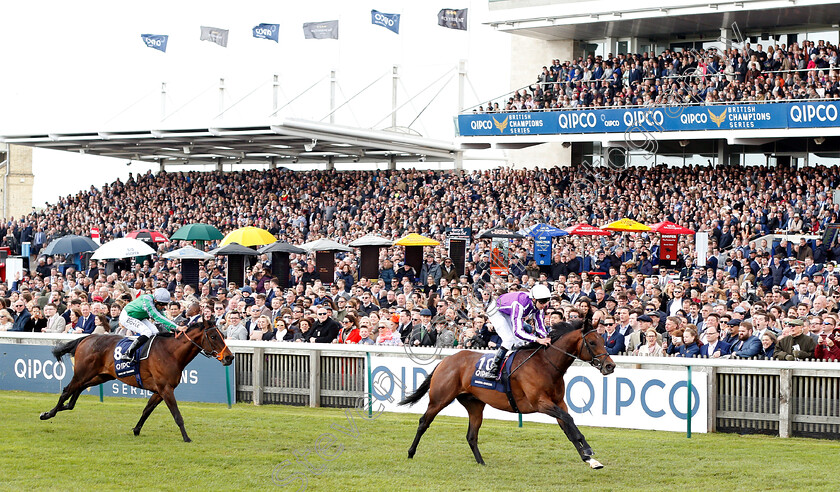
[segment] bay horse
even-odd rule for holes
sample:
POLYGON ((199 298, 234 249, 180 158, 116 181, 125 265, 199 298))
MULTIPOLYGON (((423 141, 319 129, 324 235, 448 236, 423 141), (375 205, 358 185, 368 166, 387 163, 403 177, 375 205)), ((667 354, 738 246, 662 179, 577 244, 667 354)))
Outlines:
MULTIPOLYGON (((575 423, 564 400, 565 390, 564 374, 576 358, 585 361, 605 375, 611 374, 616 367, 606 350, 603 338, 592 328, 591 319, 556 323, 549 334, 551 345, 529 344, 515 352, 511 368, 510 384, 515 403, 520 413, 525 414, 539 412, 554 417, 583 460, 594 469, 603 468, 602 464, 592 457, 594 453, 575 423)), ((466 408, 469 415, 469 425, 466 438, 477 462, 481 465, 485 464, 477 445, 479 429, 482 423, 484 409, 487 404, 502 411, 514 412, 505 393, 485 388, 474 387, 469 383, 476 370, 476 363, 484 354, 465 350, 447 357, 440 362, 414 393, 405 398, 399 405, 412 405, 429 393, 429 404, 425 413, 420 419, 415 438, 408 452, 409 459, 414 457, 419 441, 438 413, 456 399, 466 408)))
MULTIPOLYGON (((182 371, 199 353, 208 357, 215 357, 226 366, 233 362, 234 357, 227 346, 221 333, 212 321, 201 320, 173 336, 157 336, 147 359, 140 361, 140 372, 143 388, 152 392, 140 419, 133 429, 134 436, 138 436, 145 421, 161 401, 165 401, 181 432, 184 442, 191 442, 184 427, 184 422, 174 396, 174 390, 181 381, 182 371)), ((68 385, 64 387, 57 404, 53 409, 40 415, 41 420, 51 419, 58 411, 72 410, 82 391, 92 386, 116 379, 135 387, 140 387, 133 374, 118 379, 115 372, 114 349, 123 337, 115 335, 88 335, 57 346, 51 351, 60 362, 63 355, 70 354, 75 356, 74 375, 68 385)), ((140 350, 136 352, 139 359, 140 350)))

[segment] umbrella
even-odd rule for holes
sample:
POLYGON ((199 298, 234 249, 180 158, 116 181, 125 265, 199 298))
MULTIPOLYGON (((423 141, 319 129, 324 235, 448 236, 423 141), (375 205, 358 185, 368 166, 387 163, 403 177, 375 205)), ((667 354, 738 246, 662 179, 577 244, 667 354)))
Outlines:
POLYGON ((277 241, 277 242, 264 246, 258 249, 258 253, 279 253, 302 254, 306 253, 307 251, 294 245, 287 243, 283 241, 277 241))
POLYGON ((510 238, 513 239, 522 238, 526 237, 518 233, 501 227, 498 227, 487 230, 481 231, 478 236, 480 238, 510 238))
POLYGON ((259 253, 253 249, 234 242, 228 244, 210 251, 209 253, 213 255, 231 256, 231 255, 235 256, 258 255, 259 253))
POLYGON ((357 239, 348 244, 349 246, 354 247, 373 246, 384 247, 391 247, 394 243, 393 241, 371 234, 372 235, 367 235, 357 239))
POLYGON ((352 252, 353 250, 349 247, 329 239, 320 239, 308 242, 301 245, 300 247, 305 250, 310 252, 315 251, 335 251, 352 252))
POLYGON ((167 242, 169 239, 162 232, 146 229, 141 229, 139 230, 131 231, 124 237, 136 239, 146 242, 161 243, 167 242))
POLYGON ((215 227, 209 224, 195 223, 180 227, 171 237, 172 240, 203 241, 210 241, 222 239, 225 236, 215 227))
POLYGON ((97 250, 100 246, 90 238, 77 235, 67 235, 51 241, 40 253, 48 256, 59 255, 71 255, 83 252, 93 251, 97 250))
POLYGON ((637 232, 646 232, 651 231, 651 228, 641 223, 629 218, 624 218, 601 227, 602 229, 610 231, 637 232))
POLYGON ((106 259, 118 259, 131 257, 146 256, 154 254, 155 250, 142 241, 135 239, 124 237, 107 242, 97 249, 91 258, 95 260, 106 259))
POLYGON ((166 253, 162 255, 163 258, 170 259, 178 259, 182 260, 187 259, 204 260, 209 259, 213 259, 214 255, 205 252, 190 246, 189 246, 166 253))
POLYGON ((422 236, 416 233, 411 233, 394 242, 394 245, 409 246, 436 246, 440 244, 439 242, 433 239, 422 236))
POLYGON ((220 244, 222 246, 235 242, 243 246, 259 246, 273 243, 278 240, 270 233, 263 229, 251 226, 233 230, 223 238, 220 244))
POLYGON ((657 232, 661 234, 674 235, 691 235, 695 234, 695 231, 678 225, 672 222, 668 221, 664 221, 651 225, 650 227, 653 232, 657 232))
POLYGON ((602 236, 607 236, 611 234, 610 232, 585 223, 580 223, 564 229, 568 233, 572 235, 593 236, 601 235, 602 236))
POLYGON ((544 223, 540 223, 535 225, 528 233, 529 236, 537 238, 540 237, 557 237, 569 235, 570 234, 566 231, 558 228, 544 223))

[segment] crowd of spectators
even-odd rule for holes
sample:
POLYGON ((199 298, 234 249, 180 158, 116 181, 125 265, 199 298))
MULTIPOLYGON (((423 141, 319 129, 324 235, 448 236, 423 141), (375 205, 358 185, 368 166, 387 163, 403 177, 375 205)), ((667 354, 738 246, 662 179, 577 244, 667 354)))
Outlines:
MULTIPOLYGON (((167 315, 185 322, 198 316, 213 317, 229 338, 320 343, 402 344, 493 349, 500 341, 483 313, 485 304, 500 293, 546 283, 554 294, 546 315, 551 323, 592 315, 612 354, 801 358, 838 358, 837 312, 840 301, 840 243, 821 240, 829 224, 840 223, 840 208, 829 197, 840 182, 838 168, 629 168, 616 180, 581 193, 584 168, 533 170, 496 169, 478 172, 390 171, 317 171, 302 173, 279 170, 226 173, 150 173, 63 198, 43 210, 3 223, 5 244, 14 249, 27 240, 33 243, 32 268, 0 287, 0 330, 124 334, 116 319, 124 305, 139 294, 164 286, 174 295, 167 315), (441 246, 426 247, 422 269, 407 267, 401 247, 381 248, 379 278, 362 278, 356 253, 338 253, 335 280, 322 284, 312 255, 291 255, 291 287, 285 288, 271 273, 271 256, 262 255, 248 268, 245 286, 226 280, 223 256, 201 263, 199 285, 184 285, 177 261, 156 256, 107 274, 104 264, 93 262, 80 269, 61 265, 61 258, 37 256, 42 245, 69 232, 86 235, 92 226, 102 230, 103 242, 144 226, 170 234, 185 223, 210 222, 226 232, 247 224, 266 228, 278 238, 297 244, 327 236, 344 244, 370 232, 394 239, 413 231, 441 240, 441 246), (666 220, 710 234, 705 266, 699 266, 692 236, 680 236, 678 261, 673 269, 659 268, 659 234, 617 233, 609 237, 568 236, 555 239, 551 264, 537 266, 531 238, 511 240, 505 274, 492 274, 490 264, 491 243, 474 237, 468 250, 464 272, 458 271, 447 255, 445 235, 449 227, 528 229, 539 222, 564 227, 583 222, 601 225, 624 216, 649 224, 666 220), (759 238, 779 230, 818 236, 774 243, 759 238)), ((185 245, 182 241, 159 244, 160 253, 185 245)))
POLYGON ((665 50, 658 56, 652 53, 587 56, 563 62, 556 58, 541 70, 534 85, 516 91, 505 100, 492 102, 478 108, 477 112, 519 111, 689 104, 706 104, 840 98, 838 47, 822 41, 807 41, 770 46, 745 44, 741 49, 720 50, 716 48, 693 50, 665 50))

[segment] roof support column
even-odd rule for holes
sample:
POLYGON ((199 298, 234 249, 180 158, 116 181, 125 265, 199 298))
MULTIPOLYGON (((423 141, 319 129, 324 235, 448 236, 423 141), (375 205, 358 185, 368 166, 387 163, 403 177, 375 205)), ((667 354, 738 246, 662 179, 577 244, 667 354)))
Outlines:
POLYGON ((388 170, 396 170, 396 155, 392 154, 389 157, 388 170))
POLYGON ((328 159, 326 165, 326 169, 329 170, 334 170, 335 168, 334 160, 333 156, 328 156, 328 159))

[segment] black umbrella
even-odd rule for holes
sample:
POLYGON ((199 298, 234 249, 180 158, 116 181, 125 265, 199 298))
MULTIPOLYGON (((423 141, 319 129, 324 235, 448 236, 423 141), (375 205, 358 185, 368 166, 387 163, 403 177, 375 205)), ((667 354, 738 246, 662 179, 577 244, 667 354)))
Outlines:
POLYGON ((303 249, 291 244, 282 241, 278 241, 268 245, 263 246, 259 249, 259 253, 280 253, 303 254, 307 251, 303 249))
POLYGON ((88 237, 76 235, 67 235, 54 240, 47 245, 40 253, 47 256, 62 255, 71 255, 84 252, 95 251, 101 246, 88 237))
POLYGON ((526 237, 518 233, 501 227, 497 227, 489 230, 481 231, 478 237, 481 238, 509 238, 513 239, 526 237))
POLYGON ((211 250, 209 253, 213 255, 234 256, 255 256, 260 254, 257 251, 249 247, 243 246, 237 243, 233 242, 222 247, 211 250))

